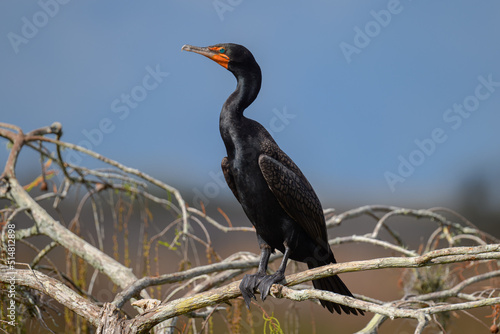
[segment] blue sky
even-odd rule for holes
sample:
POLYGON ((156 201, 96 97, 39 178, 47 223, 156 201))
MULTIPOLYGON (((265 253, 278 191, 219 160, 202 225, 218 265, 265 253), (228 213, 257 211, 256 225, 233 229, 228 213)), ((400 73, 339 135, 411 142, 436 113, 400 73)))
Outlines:
MULTIPOLYGON (((453 203, 465 180, 474 176, 486 178, 490 186, 492 205, 499 202, 500 158, 500 84, 499 1, 313 1, 309 2, 228 0, 208 1, 67 1, 46 0, 29 2, 5 1, 0 3, 0 120, 18 125, 26 131, 58 121, 63 124, 64 140, 83 145, 127 165, 141 169, 175 186, 203 192, 220 177, 220 162, 225 153, 218 129, 220 107, 236 85, 232 74, 202 56, 180 51, 182 44, 205 46, 223 42, 242 43, 252 51, 263 71, 262 92, 246 114, 271 130, 276 140, 301 168, 316 189, 324 203, 346 202, 396 204, 407 202, 429 206, 453 203)), ((220 187, 213 196, 232 196, 227 188, 220 187)), ((6 161, 7 149, 1 149, 0 160, 6 161)), ((89 160, 71 157, 83 164, 92 164, 89 160)))

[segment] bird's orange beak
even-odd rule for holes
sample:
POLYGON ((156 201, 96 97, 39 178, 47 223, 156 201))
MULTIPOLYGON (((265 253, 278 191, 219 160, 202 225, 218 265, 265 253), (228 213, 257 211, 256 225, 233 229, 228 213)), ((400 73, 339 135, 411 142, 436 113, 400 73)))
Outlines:
POLYGON ((230 58, 227 55, 220 52, 221 47, 198 47, 190 45, 184 45, 181 50, 198 53, 199 54, 203 55, 216 62, 220 65, 227 69, 230 58))

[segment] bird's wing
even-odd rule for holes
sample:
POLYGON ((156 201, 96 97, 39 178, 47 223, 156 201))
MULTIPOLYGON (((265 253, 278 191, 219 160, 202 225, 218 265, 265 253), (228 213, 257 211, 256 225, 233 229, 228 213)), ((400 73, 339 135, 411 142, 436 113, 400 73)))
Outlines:
POLYGON ((226 182, 231 190, 238 201, 240 201, 238 193, 235 185, 234 178, 230 169, 229 162, 227 157, 224 157, 221 162, 221 166, 226 182))
POLYGON ((259 165, 265 180, 282 207, 292 219, 296 221, 306 232, 309 236, 319 244, 326 246, 327 238, 326 226, 323 212, 321 204, 317 196, 312 187, 296 165, 285 153, 276 151, 272 154, 275 158, 265 154, 259 155, 259 165))

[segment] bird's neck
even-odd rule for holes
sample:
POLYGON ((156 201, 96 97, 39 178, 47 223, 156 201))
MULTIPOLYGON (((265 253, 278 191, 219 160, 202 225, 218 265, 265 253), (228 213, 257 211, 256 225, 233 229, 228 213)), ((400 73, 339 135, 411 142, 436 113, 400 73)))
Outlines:
POLYGON ((223 111, 226 111, 231 114, 243 114, 243 112, 256 98, 260 90, 262 77, 260 69, 257 64, 254 69, 243 72, 238 72, 234 73, 237 80, 237 86, 235 90, 228 98, 224 104, 223 111))
POLYGON ((237 86, 235 90, 228 98, 224 104, 220 116, 220 127, 221 135, 227 147, 231 145, 230 141, 235 141, 235 137, 244 124, 245 117, 243 115, 244 110, 254 101, 260 91, 261 83, 261 72, 257 64, 257 68, 243 73, 233 73, 237 79, 237 86))

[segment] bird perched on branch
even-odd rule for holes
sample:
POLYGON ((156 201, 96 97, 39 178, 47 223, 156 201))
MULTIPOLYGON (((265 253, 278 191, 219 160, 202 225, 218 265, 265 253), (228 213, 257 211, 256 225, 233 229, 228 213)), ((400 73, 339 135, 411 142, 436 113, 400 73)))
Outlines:
MULTIPOLYGON (((239 286, 248 308, 258 288, 263 301, 268 296, 271 286, 284 280, 287 261, 291 259, 306 263, 310 269, 336 262, 328 243, 326 225, 321 204, 313 188, 297 166, 280 148, 269 133, 261 124, 244 116, 244 110, 257 98, 261 85, 261 70, 250 51, 241 45, 228 43, 204 47, 185 45, 181 49, 206 56, 233 73, 237 80, 237 88, 224 103, 220 116, 220 132, 228 154, 222 161, 222 169, 228 185, 256 230, 257 236, 261 251, 261 255, 257 273, 245 276, 239 286), (275 273, 267 275, 267 269, 270 256, 277 249, 284 254, 280 267, 275 273)), ((337 275, 313 280, 314 287, 348 296, 353 295, 337 275)), ((331 312, 363 314, 363 311, 327 301, 321 300, 321 304, 331 312)))

